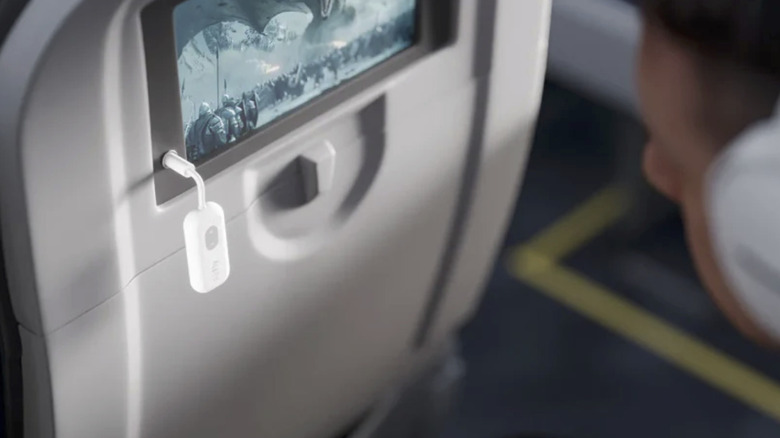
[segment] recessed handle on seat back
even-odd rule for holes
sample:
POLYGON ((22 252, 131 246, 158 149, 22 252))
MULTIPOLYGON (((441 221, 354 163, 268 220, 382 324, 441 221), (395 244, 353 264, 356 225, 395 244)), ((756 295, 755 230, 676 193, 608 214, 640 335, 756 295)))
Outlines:
POLYGON ((328 192, 332 189, 335 177, 336 162, 336 152, 334 147, 330 142, 326 141, 317 145, 306 152, 300 157, 299 161, 300 169, 303 181, 305 202, 310 202, 320 195, 328 192))

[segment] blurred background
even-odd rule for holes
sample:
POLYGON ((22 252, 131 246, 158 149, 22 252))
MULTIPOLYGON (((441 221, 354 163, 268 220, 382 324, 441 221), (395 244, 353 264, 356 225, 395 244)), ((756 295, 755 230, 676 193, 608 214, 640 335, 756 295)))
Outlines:
POLYGON ((468 375, 446 437, 490 438, 531 436, 576 437, 780 437, 780 357, 745 341, 718 312, 698 281, 686 249, 678 210, 646 185, 640 172, 640 154, 646 137, 638 117, 633 64, 641 28, 636 0, 554 0, 547 83, 532 156, 514 219, 481 308, 461 336, 468 375), (532 257, 548 262, 534 272, 532 257))

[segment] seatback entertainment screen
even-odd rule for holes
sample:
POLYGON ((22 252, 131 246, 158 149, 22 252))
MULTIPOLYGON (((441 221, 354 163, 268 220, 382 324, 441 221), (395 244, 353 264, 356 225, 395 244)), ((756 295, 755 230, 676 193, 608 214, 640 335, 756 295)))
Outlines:
POLYGON ((178 61, 178 72, 185 142, 188 159, 195 162, 201 161, 236 143, 329 90, 377 65, 412 46, 417 38, 417 0, 188 0, 174 8, 174 24, 178 61))

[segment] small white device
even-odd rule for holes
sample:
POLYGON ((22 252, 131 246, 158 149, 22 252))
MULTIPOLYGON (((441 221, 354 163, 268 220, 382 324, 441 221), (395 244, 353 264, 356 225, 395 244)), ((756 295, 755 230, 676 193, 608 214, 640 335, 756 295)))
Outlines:
POLYGON ((221 206, 214 202, 206 202, 205 183, 193 164, 180 156, 174 151, 170 151, 163 157, 163 166, 186 178, 190 178, 195 181, 198 192, 198 209, 192 211, 185 218, 183 226, 190 281, 191 286, 196 292, 203 293, 211 292, 226 282, 230 274, 230 267, 226 228, 225 215, 221 206))

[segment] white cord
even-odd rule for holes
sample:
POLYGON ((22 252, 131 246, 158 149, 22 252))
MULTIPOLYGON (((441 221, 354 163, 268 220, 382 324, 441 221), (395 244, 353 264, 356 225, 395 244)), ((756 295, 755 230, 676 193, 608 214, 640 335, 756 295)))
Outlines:
POLYGON ((199 210, 202 210, 206 208, 206 190, 205 183, 203 179, 199 173, 190 171, 187 176, 195 181, 198 193, 198 200, 199 210))
POLYGON ((199 210, 204 210, 206 207, 206 188, 204 180, 198 172, 194 164, 188 161, 184 158, 178 155, 177 151, 171 150, 164 155, 163 160, 163 167, 171 170, 183 177, 193 179, 196 185, 198 194, 198 206, 199 210))

